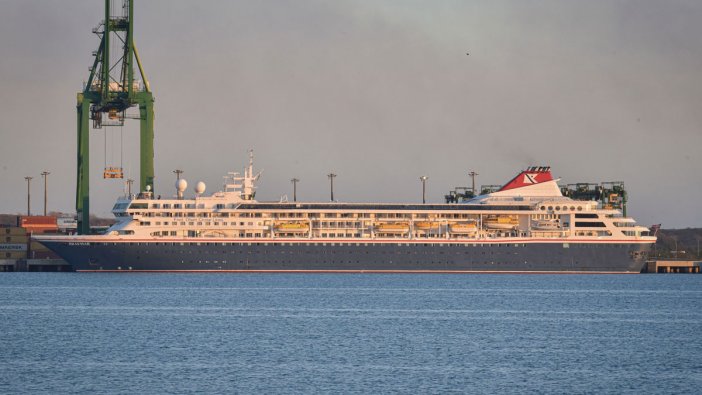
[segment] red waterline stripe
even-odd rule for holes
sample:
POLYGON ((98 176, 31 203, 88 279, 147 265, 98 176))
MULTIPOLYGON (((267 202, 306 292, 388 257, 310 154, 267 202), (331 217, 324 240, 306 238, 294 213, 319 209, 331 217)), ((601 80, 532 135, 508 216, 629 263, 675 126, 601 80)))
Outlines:
POLYGON ((325 274, 641 274, 636 272, 584 271, 461 271, 439 270, 77 270, 77 272, 90 273, 268 273, 275 274, 273 273, 325 274))

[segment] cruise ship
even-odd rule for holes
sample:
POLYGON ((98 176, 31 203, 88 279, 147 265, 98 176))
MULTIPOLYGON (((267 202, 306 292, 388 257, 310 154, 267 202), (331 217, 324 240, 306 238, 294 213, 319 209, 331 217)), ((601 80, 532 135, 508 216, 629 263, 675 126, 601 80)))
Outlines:
POLYGON ((253 158, 252 153, 243 173, 228 173, 221 191, 205 196, 205 184, 197 182, 194 198, 184 197, 188 182, 180 178, 176 184, 176 195, 169 199, 158 198, 149 190, 119 198, 111 211, 118 221, 102 235, 40 236, 34 237, 69 262, 75 271, 88 272, 221 272, 455 273, 640 273, 656 237, 645 227, 639 226, 620 210, 593 200, 578 200, 564 196, 549 167, 529 167, 496 191, 459 202, 447 204, 307 202, 260 202, 255 200, 256 183, 261 175, 254 172, 253 158))

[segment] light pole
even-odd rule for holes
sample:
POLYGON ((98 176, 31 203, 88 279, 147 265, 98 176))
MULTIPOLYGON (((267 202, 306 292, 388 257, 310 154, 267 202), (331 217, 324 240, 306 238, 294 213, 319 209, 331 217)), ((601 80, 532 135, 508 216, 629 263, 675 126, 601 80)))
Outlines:
POLYGON ((180 177, 184 172, 185 171, 178 169, 174 170, 173 169, 173 173, 175 173, 177 177, 177 180, 180 180, 180 177))
POLYGON ((132 194, 131 191, 131 187, 134 182, 134 180, 132 179, 127 179, 126 181, 128 193, 127 191, 127 197, 131 199, 132 194))
POLYGON ((291 182, 293 185, 293 199, 295 203, 297 201, 296 194, 296 186, 297 184, 300 180, 296 178, 292 178, 291 181, 291 182))
POLYGON ((475 177, 479 174, 474 171, 472 171, 467 174, 471 177, 472 181, 472 191, 474 196, 476 196, 475 185, 475 177))
POLYGON ((334 200, 334 186, 333 188, 334 182, 333 184, 334 179, 337 175, 333 173, 331 173, 327 175, 330 181, 330 188, 331 194, 330 198, 333 203, 334 200))
POLYGON ((47 214, 47 176, 51 173, 47 171, 43 171, 41 174, 44 179, 44 216, 48 215, 47 214))
POLYGON ((425 204, 426 202, 426 182, 428 179, 428 177, 426 176, 420 176, 419 178, 422 183, 422 203, 425 204))
POLYGON ((34 178, 30 176, 25 176, 27 177, 24 177, 27 182, 27 216, 31 216, 30 205, 30 181, 34 178))

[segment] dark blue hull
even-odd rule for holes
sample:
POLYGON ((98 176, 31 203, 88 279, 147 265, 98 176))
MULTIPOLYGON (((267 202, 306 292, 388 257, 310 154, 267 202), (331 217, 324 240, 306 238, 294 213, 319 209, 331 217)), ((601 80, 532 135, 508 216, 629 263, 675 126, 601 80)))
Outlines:
POLYGON ((648 255, 651 243, 567 243, 540 242, 517 243, 446 243, 296 242, 274 242, 270 241, 252 242, 122 242, 91 242, 41 241, 66 260, 77 271, 336 271, 371 272, 613 272, 640 273, 648 255))

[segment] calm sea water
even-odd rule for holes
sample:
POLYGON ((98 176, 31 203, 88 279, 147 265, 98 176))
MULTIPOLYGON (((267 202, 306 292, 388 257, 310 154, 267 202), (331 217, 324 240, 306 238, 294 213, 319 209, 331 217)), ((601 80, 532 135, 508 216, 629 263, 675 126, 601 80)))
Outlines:
POLYGON ((644 393, 700 393, 702 386, 702 275, 411 275, 137 274, 4 273, 0 275, 0 392, 5 393, 380 393, 384 392, 427 393, 463 392, 470 393, 644 393))

